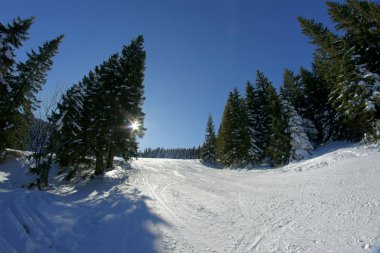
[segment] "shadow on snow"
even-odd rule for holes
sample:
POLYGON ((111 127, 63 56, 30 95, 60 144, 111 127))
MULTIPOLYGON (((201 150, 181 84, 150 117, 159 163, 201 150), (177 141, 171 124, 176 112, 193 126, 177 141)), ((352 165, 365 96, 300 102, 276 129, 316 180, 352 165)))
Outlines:
POLYGON ((122 178, 103 177, 97 178, 85 184, 73 187, 66 194, 60 195, 50 192, 26 191, 22 189, 16 189, 2 190, 0 198, 0 212, 4 215, 0 222, 0 242, 4 245, 0 247, 0 251, 37 252, 159 252, 158 242, 161 236, 158 232, 155 225, 160 224, 168 225, 165 221, 153 213, 147 205, 149 198, 143 195, 136 189, 131 188, 128 184, 126 175, 122 178))

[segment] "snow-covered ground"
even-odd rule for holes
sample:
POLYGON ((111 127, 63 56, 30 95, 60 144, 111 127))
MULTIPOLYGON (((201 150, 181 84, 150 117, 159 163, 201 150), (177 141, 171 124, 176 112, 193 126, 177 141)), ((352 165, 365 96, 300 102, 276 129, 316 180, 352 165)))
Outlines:
POLYGON ((207 167, 195 160, 141 159, 131 163, 133 169, 127 168, 122 163, 103 177, 93 180, 88 184, 64 185, 56 178, 52 180, 56 187, 48 192, 28 191, 18 188, 27 180, 18 161, 12 160, 0 166, 0 253, 5 252, 346 252, 375 252, 376 243, 380 241, 380 154, 379 149, 341 143, 332 143, 318 150, 310 159, 275 169, 251 170, 220 170, 207 167))

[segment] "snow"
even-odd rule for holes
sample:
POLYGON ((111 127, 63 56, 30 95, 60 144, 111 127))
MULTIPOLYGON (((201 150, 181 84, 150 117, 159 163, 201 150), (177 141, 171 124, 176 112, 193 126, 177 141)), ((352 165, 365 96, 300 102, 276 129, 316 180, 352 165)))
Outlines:
POLYGON ((55 124, 58 132, 59 131, 62 129, 63 125, 62 123, 65 116, 67 112, 67 110, 63 112, 61 117, 57 120, 55 124))
POLYGON ((14 59, 13 58, 13 54, 11 49, 9 47, 5 52, 5 56, 10 60, 14 59))
POLYGON ((72 184, 63 184, 58 176, 51 177, 52 187, 48 192, 26 191, 18 186, 28 181, 19 160, 12 159, 0 165, 0 248, 0 252, 274 252, 373 252, 380 241, 380 154, 378 146, 361 146, 348 143, 330 143, 314 151, 310 159, 297 162, 275 169, 249 170, 221 170, 205 166, 197 160, 141 159, 132 162, 130 166, 117 158, 115 169, 86 183, 72 184))

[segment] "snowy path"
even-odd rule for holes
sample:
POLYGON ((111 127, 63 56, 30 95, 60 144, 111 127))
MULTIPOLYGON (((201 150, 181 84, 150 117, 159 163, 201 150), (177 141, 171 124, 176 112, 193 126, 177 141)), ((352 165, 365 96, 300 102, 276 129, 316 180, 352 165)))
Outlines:
POLYGON ((380 235, 380 154, 361 149, 349 148, 325 154, 319 157, 287 166, 279 170, 253 171, 231 171, 210 169, 195 161, 155 159, 140 159, 132 164, 141 171, 133 185, 150 198, 149 205, 159 217, 168 222, 170 226, 161 226, 165 251, 178 252, 344 252, 371 252, 380 235))

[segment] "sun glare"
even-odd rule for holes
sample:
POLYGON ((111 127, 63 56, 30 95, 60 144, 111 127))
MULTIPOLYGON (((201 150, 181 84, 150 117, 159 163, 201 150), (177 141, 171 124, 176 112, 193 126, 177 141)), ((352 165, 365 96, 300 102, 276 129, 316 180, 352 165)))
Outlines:
POLYGON ((137 130, 139 128, 140 124, 137 122, 131 122, 130 127, 132 130, 137 130))

